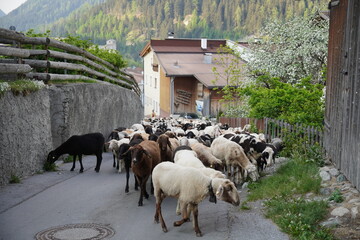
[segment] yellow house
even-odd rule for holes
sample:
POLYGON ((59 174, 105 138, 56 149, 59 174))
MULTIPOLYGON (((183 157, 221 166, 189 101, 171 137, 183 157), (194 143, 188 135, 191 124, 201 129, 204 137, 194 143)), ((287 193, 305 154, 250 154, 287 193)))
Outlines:
POLYGON ((212 68, 216 67, 218 72, 224 70, 216 62, 219 52, 220 46, 226 46, 227 40, 191 39, 181 39, 170 38, 163 40, 150 40, 143 49, 139 55, 143 58, 144 70, 144 116, 150 116, 153 109, 158 117, 167 117, 174 113, 181 112, 201 112, 203 116, 216 116, 221 109, 221 102, 220 104, 221 94, 213 88, 221 88, 226 85, 226 81, 218 79, 215 83, 216 78, 212 68))

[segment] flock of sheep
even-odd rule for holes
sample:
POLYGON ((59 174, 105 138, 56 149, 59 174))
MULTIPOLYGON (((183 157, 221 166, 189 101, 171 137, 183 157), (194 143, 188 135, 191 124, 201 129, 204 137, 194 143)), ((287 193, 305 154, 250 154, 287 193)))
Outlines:
POLYGON ((82 154, 94 154, 98 157, 95 171, 99 172, 102 159, 102 153, 104 146, 113 153, 113 165, 120 173, 125 167, 126 173, 126 183, 125 192, 129 192, 129 186, 130 168, 135 177, 135 189, 141 188, 138 202, 138 206, 143 206, 143 198, 150 198, 145 186, 150 177, 151 183, 151 193, 156 197, 156 210, 154 218, 155 222, 160 223, 163 231, 167 233, 167 228, 161 213, 161 202, 168 196, 178 198, 176 213, 182 216, 181 220, 174 222, 174 226, 179 226, 188 221, 192 211, 194 227, 197 236, 202 236, 198 223, 198 204, 208 196, 211 203, 221 200, 237 206, 240 204, 240 198, 235 184, 240 184, 250 178, 253 182, 259 179, 259 171, 275 163, 275 156, 284 146, 280 139, 274 139, 272 143, 267 143, 263 134, 249 134, 249 124, 241 128, 231 128, 222 125, 200 120, 174 119, 161 119, 153 118, 145 119, 139 124, 135 124, 128 128, 121 127, 112 131, 106 142, 104 136, 100 133, 93 133, 77 136, 73 136, 48 155, 48 162, 53 163, 63 154, 73 155, 74 162, 71 171, 75 169, 75 159, 77 155, 81 166, 80 172, 84 171, 81 160, 82 154))

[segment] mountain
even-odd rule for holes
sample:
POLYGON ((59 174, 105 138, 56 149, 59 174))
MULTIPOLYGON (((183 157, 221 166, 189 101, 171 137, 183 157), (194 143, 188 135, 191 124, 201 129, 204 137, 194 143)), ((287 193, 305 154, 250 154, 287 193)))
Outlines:
POLYGON ((70 13, 80 8, 86 4, 92 5, 98 3, 104 2, 105 0, 42 0, 28 0, 23 4, 19 7, 12 11, 8 14, 4 16, 0 17, 0 27, 4 28, 8 28, 12 25, 16 27, 17 31, 26 31, 33 28, 34 29, 38 28, 40 25, 44 27, 48 24, 52 23, 62 18, 66 18, 70 13))
POLYGON ((6 15, 0 8, 0 17, 5 16, 6 15))
MULTIPOLYGON (((17 13, 18 17, 22 16, 21 20, 26 19, 28 28, 34 28, 38 31, 43 32, 49 28, 52 36, 60 37, 69 34, 79 36, 83 39, 90 39, 95 43, 103 45, 107 39, 115 39, 117 43, 117 48, 126 59, 131 59, 141 63, 139 52, 150 38, 166 38, 169 31, 174 32, 176 38, 196 38, 205 37, 214 39, 218 38, 222 39, 241 40, 247 36, 256 34, 266 22, 276 19, 284 21, 295 16, 307 16, 319 9, 325 10, 329 0, 251 0, 166 0, 104 0, 98 4, 90 4, 97 1, 83 0, 28 0, 22 9, 16 9, 13 14, 17 13), (46 6, 51 5, 45 8, 39 6, 39 2, 46 6), (40 21, 36 17, 41 15, 44 20, 40 21), (38 14, 37 8, 42 10, 43 14, 38 14), (24 15, 19 13, 27 9, 24 15), (29 7, 36 4, 36 8, 29 7), (42 22, 46 24, 37 25, 42 22)), ((0 20, 0 27, 4 17, 3 16, 0 20)), ((15 25, 19 24, 14 19, 15 25)))

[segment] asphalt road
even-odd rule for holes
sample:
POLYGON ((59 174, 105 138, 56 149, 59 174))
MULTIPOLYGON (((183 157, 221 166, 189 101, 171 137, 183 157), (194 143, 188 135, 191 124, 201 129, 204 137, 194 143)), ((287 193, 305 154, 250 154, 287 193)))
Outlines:
MULTIPOLYGON (((175 214, 176 200, 171 198, 165 199, 162 206, 163 215, 169 231, 164 234, 159 224, 155 224, 153 220, 155 209, 155 199, 152 194, 148 200, 144 199, 144 206, 138 208, 137 204, 139 192, 134 190, 134 179, 132 174, 130 178, 130 192, 125 194, 125 172, 118 174, 112 167, 112 153, 104 153, 102 166, 99 174, 94 171, 96 160, 95 156, 87 156, 83 158, 84 168, 84 173, 78 174, 79 167, 78 162, 74 172, 70 172, 71 163, 59 165, 61 171, 55 172, 49 172, 35 175, 23 180, 20 184, 11 184, 0 188, 0 240, 25 240, 34 239, 37 233, 48 228, 70 224, 89 223, 95 223, 109 226, 116 232, 111 239, 118 240, 157 239, 197 239, 191 223, 186 223, 179 227, 174 227, 172 223, 180 218, 175 214)), ((274 223, 262 216, 260 203, 250 203, 251 210, 243 210, 221 201, 216 204, 211 203, 206 198, 199 206, 199 225, 205 239, 268 240, 289 240, 288 236, 280 231, 274 223)), ((246 190, 241 193, 242 201, 246 196, 246 190)))

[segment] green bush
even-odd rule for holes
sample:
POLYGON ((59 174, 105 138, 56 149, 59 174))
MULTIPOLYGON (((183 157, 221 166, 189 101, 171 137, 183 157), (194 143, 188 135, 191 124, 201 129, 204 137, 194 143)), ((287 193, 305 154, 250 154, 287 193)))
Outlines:
POLYGON ((314 126, 319 127, 323 126, 324 113, 323 92, 323 85, 310 83, 311 77, 302 79, 300 83, 292 85, 288 83, 283 83, 277 78, 272 78, 266 75, 258 77, 258 78, 256 83, 241 90, 244 95, 249 97, 248 102, 250 109, 249 117, 258 118, 270 118, 284 120, 291 124, 299 123, 309 126, 314 126))

